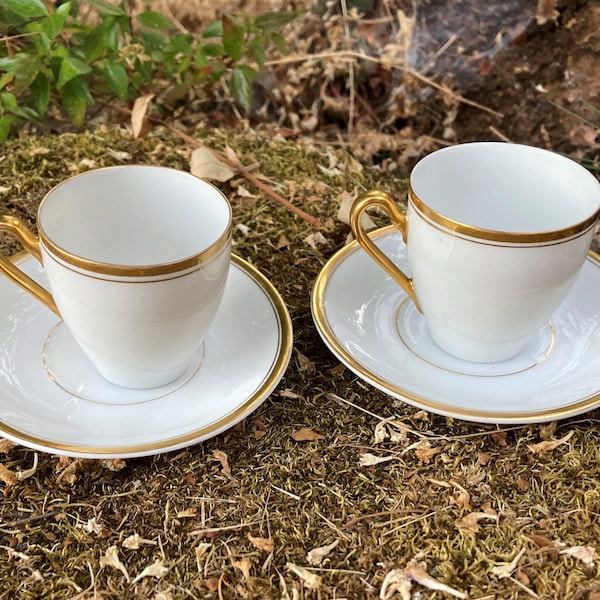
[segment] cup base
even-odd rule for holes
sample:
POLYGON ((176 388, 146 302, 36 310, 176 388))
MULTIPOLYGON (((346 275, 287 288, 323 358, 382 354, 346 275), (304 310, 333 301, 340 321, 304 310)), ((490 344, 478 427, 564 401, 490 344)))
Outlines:
POLYGON ((551 352, 555 341, 554 331, 551 324, 547 323, 526 339, 525 348, 509 359, 495 362, 489 362, 466 360, 449 353, 438 344, 434 339, 424 317, 409 299, 405 299, 395 312, 394 319, 395 330, 403 344, 414 354, 426 362, 444 370, 466 375, 478 377, 493 377, 510 375, 527 370, 544 361, 551 352))
POLYGON ((56 385, 74 397, 83 400, 103 404, 132 404, 151 401, 166 396, 184 385, 198 372, 204 359, 204 343, 198 350, 181 373, 166 384, 147 388, 133 388, 116 384, 103 377, 83 352, 62 320, 49 334, 44 344, 42 356, 43 365, 47 375, 56 385))

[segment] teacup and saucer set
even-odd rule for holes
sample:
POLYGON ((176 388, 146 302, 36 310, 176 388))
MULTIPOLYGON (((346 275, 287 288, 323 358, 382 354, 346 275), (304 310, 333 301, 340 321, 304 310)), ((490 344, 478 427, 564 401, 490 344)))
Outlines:
POLYGON ((0 222, 0 229, 13 234, 27 251, 9 259, 0 256, 0 268, 7 277, 0 277, 0 435, 27 446, 54 453, 92 458, 145 456, 192 445, 230 428, 261 405, 281 380, 293 349, 291 321, 286 306, 275 288, 255 267, 231 253, 232 213, 228 200, 218 189, 188 173, 155 166, 122 166, 89 171, 59 184, 43 198, 38 213, 38 236, 33 235, 20 220, 5 215, 0 222))
MULTIPOLYGON (((96 169, 73 177, 54 187, 39 204, 37 237, 18 218, 0 217, 0 230, 16 236, 26 251, 0 260, 0 366, 0 435, 32 448, 53 453, 91 458, 146 456, 192 445, 227 430, 259 407, 279 384, 293 351, 291 318, 279 293, 257 269, 231 252, 232 212, 228 200, 217 188, 187 173, 163 167, 137 165, 96 169)), ((480 422, 503 423, 541 422, 579 414, 600 405, 600 315, 593 293, 600 288, 600 260, 588 252, 600 211, 600 183, 577 163, 543 149, 483 141, 440 150, 422 159, 411 172, 408 208, 405 215, 383 191, 366 192, 351 207, 351 225, 356 238, 327 262, 313 288, 311 304, 315 327, 331 351, 358 376, 392 396, 432 412, 480 422), (372 205, 388 212, 393 225, 367 235, 360 217, 372 205)))
POLYGON ((400 212, 391 196, 374 190, 358 198, 351 210, 351 226, 356 239, 331 258, 318 276, 311 298, 314 322, 327 347, 356 375, 393 397, 432 412, 471 421, 500 424, 542 422, 574 416, 600 406, 600 256, 588 252, 600 211, 600 185, 594 176, 572 160, 548 151, 516 144, 477 142, 437 150, 417 163, 410 176, 407 213, 400 212), (369 206, 378 206, 389 214, 392 225, 366 235, 360 218, 369 206))

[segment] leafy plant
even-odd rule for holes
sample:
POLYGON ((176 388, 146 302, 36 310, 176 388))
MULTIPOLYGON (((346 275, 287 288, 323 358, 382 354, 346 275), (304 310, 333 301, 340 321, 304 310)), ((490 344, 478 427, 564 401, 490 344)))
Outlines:
POLYGON ((40 0, 0 0, 0 142, 8 136, 11 126, 26 121, 44 124, 48 113, 60 109, 77 125, 83 124, 89 107, 99 100, 127 102, 147 93, 155 93, 158 107, 165 109, 198 88, 210 93, 218 82, 224 81, 237 104, 247 112, 252 104, 252 81, 264 65, 267 49, 271 44, 280 52, 286 52, 285 40, 277 30, 295 18, 296 12, 267 13, 254 17, 227 14, 208 25, 199 37, 180 31, 172 20, 160 12, 146 10, 135 16, 130 15, 125 0, 116 5, 103 0, 87 0, 97 14, 97 22, 93 24, 79 17, 78 0, 70 0, 49 8, 40 0))

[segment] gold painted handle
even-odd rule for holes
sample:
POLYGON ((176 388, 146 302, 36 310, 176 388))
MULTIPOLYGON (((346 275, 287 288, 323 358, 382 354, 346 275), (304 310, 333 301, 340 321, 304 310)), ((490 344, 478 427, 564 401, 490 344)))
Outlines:
MULTIPOLYGON (((61 316, 50 292, 36 282, 23 272, 9 259, 0 253, 0 272, 7 276, 8 278, 37 299, 54 312, 57 316, 61 316)), ((15 237, 27 251, 31 253, 40 263, 42 262, 41 253, 37 237, 33 234, 21 220, 13 216, 3 214, 0 218, 0 231, 8 233, 15 237)))
POLYGON ((368 207, 378 206, 388 214, 392 222, 401 232, 405 242, 407 241, 407 221, 406 216, 398 207, 390 195, 378 190, 371 190, 358 197, 354 202, 350 211, 350 223, 353 234, 360 245, 375 261, 382 268, 401 286, 411 299, 419 311, 422 311, 416 296, 412 279, 408 277, 380 250, 363 229, 361 219, 363 213, 368 207))

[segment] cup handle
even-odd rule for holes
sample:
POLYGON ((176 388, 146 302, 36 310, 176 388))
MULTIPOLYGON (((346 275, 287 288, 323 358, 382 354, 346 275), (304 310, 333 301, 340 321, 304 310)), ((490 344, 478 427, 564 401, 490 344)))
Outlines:
POLYGON ((405 214, 400 210, 391 196, 383 191, 371 190, 358 197, 354 202, 350 211, 350 223, 353 234, 360 245, 380 267, 384 269, 404 290, 412 300, 419 311, 422 311, 416 296, 412 279, 406 276, 376 245, 367 234, 361 224, 361 218, 364 211, 369 207, 378 206, 388 214, 392 222, 400 231, 406 244, 407 241, 407 219, 405 214))
MULTIPOLYGON (((55 313, 60 318, 61 316, 50 292, 20 270, 11 260, 0 253, 0 272, 6 276, 13 282, 29 293, 55 313)), ((16 217, 9 215, 2 215, 0 218, 0 231, 5 232, 13 236, 20 242, 24 249, 31 253, 42 264, 41 252, 37 237, 28 229, 24 222, 16 217)))

